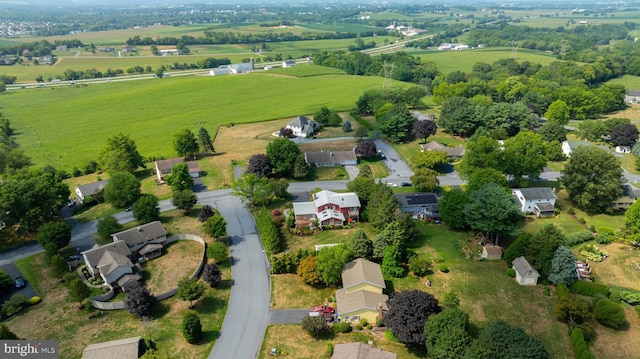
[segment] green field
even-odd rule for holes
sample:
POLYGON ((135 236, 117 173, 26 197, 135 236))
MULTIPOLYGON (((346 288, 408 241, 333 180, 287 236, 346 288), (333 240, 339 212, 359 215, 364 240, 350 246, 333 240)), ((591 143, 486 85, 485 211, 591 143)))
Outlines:
MULTIPOLYGON (((249 75, 213 77, 205 76, 177 77, 128 82, 114 82, 80 87, 35 89, 8 92, 2 95, 2 112, 16 130, 18 142, 36 165, 50 164, 58 168, 69 170, 75 166, 81 167, 92 159, 96 159, 107 138, 121 132, 132 136, 143 156, 174 156, 173 136, 180 129, 189 128, 196 132, 202 125, 214 135, 219 125, 263 121, 313 113, 324 105, 336 110, 350 110, 363 91, 381 87, 382 79, 378 77, 360 77, 334 74, 321 76, 293 77, 273 75, 268 71, 249 75)), ((398 82, 394 86, 405 86, 398 82)))
POLYGON ((619 77, 611 80, 606 83, 611 84, 620 84, 624 85, 627 89, 640 89, 640 76, 626 75, 621 76, 623 77, 619 77))

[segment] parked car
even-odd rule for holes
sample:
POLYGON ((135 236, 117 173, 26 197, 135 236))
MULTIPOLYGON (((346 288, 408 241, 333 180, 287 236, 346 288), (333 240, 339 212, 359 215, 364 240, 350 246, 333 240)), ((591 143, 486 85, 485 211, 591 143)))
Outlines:
POLYGON ((330 306, 323 305, 321 306, 316 306, 312 308, 312 312, 327 312, 332 314, 335 312, 335 308, 334 308, 330 306))
POLYGON ((386 160, 386 155, 384 153, 380 152, 379 155, 380 159, 385 160, 386 160))
POLYGON ((18 289, 25 287, 26 284, 24 279, 20 276, 16 278, 15 279, 15 287, 18 289))
POLYGON ((71 207, 75 206, 76 202, 75 204, 75 200, 69 200, 67 203, 67 207, 71 207))
POLYGON ((309 312, 309 316, 312 317, 320 317, 324 318, 326 322, 332 322, 334 319, 333 315, 331 313, 325 312, 315 312, 311 311, 313 312, 309 312))
POLYGON ((132 209, 131 205, 130 207, 125 208, 126 213, 127 212, 130 212, 132 209))
POLYGON ((406 182, 402 182, 401 185, 401 187, 411 187, 412 185, 412 183, 406 182))

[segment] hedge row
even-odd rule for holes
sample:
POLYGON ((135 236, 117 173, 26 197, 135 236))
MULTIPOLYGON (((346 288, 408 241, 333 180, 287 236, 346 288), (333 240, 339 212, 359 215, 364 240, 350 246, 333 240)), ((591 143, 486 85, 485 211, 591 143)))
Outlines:
POLYGON ((291 252, 285 253, 281 255, 272 257, 271 260, 272 273, 275 274, 291 273, 296 274, 300 261, 310 255, 314 254, 313 250, 305 250, 301 249, 296 252, 291 252))
POLYGON ((598 283, 582 281, 578 280, 571 284, 569 288, 571 292, 582 295, 594 297, 600 295, 605 297, 609 297, 610 290, 608 286, 598 283))
POLYGON ((594 238, 593 233, 589 231, 582 231, 580 232, 574 233, 567 235, 566 239, 565 240, 565 244, 567 247, 571 247, 575 245, 583 243, 587 241, 595 239, 594 238))
POLYGON ((272 219, 268 211, 264 208, 257 213, 257 228, 261 238, 265 250, 268 255, 272 255, 281 251, 283 246, 283 242, 281 234, 275 223, 272 219))
POLYGON ((586 341, 584 339, 584 334, 582 329, 578 328, 574 328, 571 332, 571 344, 573 348, 575 355, 575 359, 592 359, 595 357, 589 352, 586 341))

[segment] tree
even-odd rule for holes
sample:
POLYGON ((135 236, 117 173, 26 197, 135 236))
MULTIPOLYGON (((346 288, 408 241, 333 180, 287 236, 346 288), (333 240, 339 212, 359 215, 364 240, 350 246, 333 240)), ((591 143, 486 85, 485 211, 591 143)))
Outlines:
POLYGON ((464 176, 468 178, 472 173, 478 169, 487 168, 493 168, 498 170, 502 170, 502 154, 499 143, 495 139, 484 136, 479 136, 475 139, 472 139, 467 145, 461 164, 461 170, 464 176))
POLYGON ((253 174, 246 174, 237 179, 233 187, 233 194, 249 204, 257 205, 267 203, 272 195, 272 191, 267 178, 261 178, 253 174))
POLYGON ((206 153, 213 152, 215 152, 214 145, 213 147, 213 142, 208 131, 203 127, 202 126, 199 130, 198 135, 198 143, 200 147, 201 150, 206 153))
POLYGON ((53 276, 61 278, 62 277, 66 274, 67 274, 69 270, 67 262, 61 254, 56 254, 50 258, 50 266, 53 276))
POLYGON ((15 340, 19 339, 17 335, 10 330, 5 324, 0 324, 0 340, 15 340))
POLYGON ((440 115, 438 119, 438 124, 445 129, 446 132, 466 137, 472 136, 479 126, 479 120, 475 114, 475 106, 468 98, 457 96, 448 97, 442 104, 440 115))
POLYGON ((272 176, 273 172, 273 168, 271 163, 269 159, 266 154, 254 154, 249 158, 247 166, 247 172, 255 175, 259 177, 268 177, 272 176))
POLYGON ((531 237, 526 247, 526 256, 529 260, 532 266, 538 269, 538 271, 542 277, 548 277, 552 271, 552 261, 557 250, 560 247, 566 242, 566 237, 561 229, 553 223, 549 223, 544 226, 535 234, 531 237))
POLYGON ((110 173, 121 172, 132 172, 140 167, 144 167, 143 158, 138 151, 135 142, 128 136, 121 133, 113 137, 107 139, 106 145, 99 154, 99 161, 102 169, 110 173))
POLYGON ((347 244, 348 248, 352 255, 356 258, 363 258, 368 260, 371 259, 373 252, 373 245, 372 241, 368 238, 366 234, 362 229, 358 229, 351 237, 347 244))
POLYGON ((214 215, 215 213, 211 206, 207 205, 204 205, 199 212, 198 217, 199 221, 201 222, 205 222, 208 218, 214 215))
POLYGON ((504 162, 503 164, 505 173, 514 177, 519 183, 523 176, 528 176, 530 180, 537 178, 542 171, 548 160, 546 145, 542 138, 539 134, 532 132, 520 132, 515 136, 505 141, 503 153, 504 162))
POLYGON ((430 136, 435 135, 437 131, 437 126, 435 121, 429 120, 424 120, 420 121, 416 121, 413 125, 412 132, 411 132, 414 137, 422 139, 422 143, 426 143, 426 139, 430 136))
POLYGON ((328 331, 328 328, 324 318, 320 316, 312 317, 306 316, 302 318, 301 329, 316 340, 324 333, 328 331))
POLYGON ((400 252, 397 247, 392 245, 393 246, 387 246, 384 250, 383 258, 381 266, 381 270, 384 276, 388 278, 399 278, 405 275, 405 270, 402 266, 402 256, 400 252))
POLYGON ((40 245, 44 247, 46 243, 54 243, 58 251, 68 245, 71 239, 71 227, 68 222, 62 221, 56 221, 54 222, 48 222, 44 224, 39 228, 38 232, 37 239, 40 245))
POLYGON ((217 241, 207 246, 207 257, 213 259, 214 263, 219 264, 223 263, 227 261, 229 251, 226 245, 223 242, 217 241))
POLYGON ((468 184, 465 190, 469 193, 479 189, 483 186, 488 183, 495 183, 503 187, 507 188, 507 180, 505 176, 499 171, 493 168, 483 168, 475 170, 468 180, 468 184))
POLYGON ((199 148, 198 142, 195 136, 192 131, 188 129, 185 129, 175 134, 174 139, 174 148, 177 154, 182 157, 192 157, 198 152, 199 148))
POLYGON ((211 288, 216 288, 220 284, 221 280, 221 272, 216 263, 209 263, 204 267, 203 276, 203 281, 210 285, 211 288))
POLYGON ((542 136, 543 140, 548 142, 555 141, 561 142, 566 140, 567 138, 566 136, 568 132, 561 123, 554 122, 548 122, 542 126, 537 132, 542 136))
POLYGON ((633 146, 637 142, 638 138, 638 128, 633 124, 627 124, 615 127, 610 131, 611 140, 615 146, 633 146))
POLYGON ((278 138, 267 145, 266 153, 277 175, 282 176, 288 176, 293 174, 294 164, 297 158, 301 153, 297 145, 291 140, 283 138, 278 138))
POLYGON ((383 136, 393 143, 404 142, 410 140, 412 136, 411 133, 413 126, 416 121, 415 116, 414 118, 404 104, 395 104, 381 116, 376 115, 376 122, 378 123, 378 127, 383 136))
POLYGON ((122 226, 113 215, 107 215, 98 220, 97 225, 97 231, 100 236, 104 239, 110 239, 111 235, 118 232, 122 230, 122 226))
POLYGON ((224 218, 218 213, 213 216, 209 217, 203 225, 204 232, 214 238, 220 238, 226 236, 226 222, 224 218))
POLYGON ((197 196, 191 189, 187 190, 175 191, 173 193, 172 204, 178 208, 186 212, 192 209, 196 204, 198 200, 197 196))
POLYGON ((570 249, 564 246, 560 246, 556 251, 554 256, 551 262, 552 270, 548 277, 549 281, 555 284, 559 283, 563 283, 569 286, 576 280, 576 259, 570 249))
POLYGON ((464 229, 468 227, 465 215, 463 211, 466 204, 469 203, 469 196, 464 192, 458 189, 454 189, 450 191, 444 192, 443 197, 439 202, 439 213, 441 218, 447 225, 453 229, 464 229))
POLYGON ((197 278, 183 277, 178 283, 178 289, 176 295, 181 299, 185 301, 189 301, 190 303, 189 307, 193 309, 193 301, 197 300, 202 297, 206 289, 203 283, 199 282, 197 278))
POLYGON ((354 133, 354 137, 359 140, 363 140, 364 138, 368 137, 368 132, 366 128, 361 126, 356 129, 354 133))
POLYGON ((378 155, 377 148, 373 140, 363 140, 356 145, 355 151, 356 155, 360 158, 366 159, 370 159, 375 157, 378 155))
POLYGON ((201 341, 203 335, 201 323, 199 316, 194 311, 190 311, 184 315, 182 323, 182 332, 185 339, 188 343, 193 344, 197 343, 201 341))
POLYGON ((281 179, 271 179, 269 182, 270 187, 272 191, 276 198, 286 199, 290 197, 290 196, 287 190, 289 186, 289 182, 285 179, 283 178, 279 178, 281 179))
POLYGON ((411 162, 418 168, 425 168, 434 169, 439 166, 448 163, 448 156, 445 152, 441 151, 423 151, 419 152, 411 158, 411 162))
POLYGON ((294 138, 295 136, 292 129, 291 128, 283 127, 279 129, 279 137, 288 138, 294 138))
POLYGON ((90 290, 84 283, 81 278, 75 278, 70 281, 68 285, 69 293, 69 299, 76 302, 81 302, 90 295, 90 290))
POLYGON ((418 290, 410 290, 393 293, 388 302, 389 309, 384 318, 384 325, 390 328, 396 338, 402 343, 420 346, 424 345, 426 338, 424 332, 425 324, 431 315, 440 313, 441 309, 436 298, 431 294, 418 290))
POLYGON ((482 187, 469 195, 469 202, 464 206, 463 213, 465 215, 467 224, 473 229, 487 233, 490 238, 494 238, 497 245, 500 234, 510 234, 514 233, 522 218, 522 214, 516 204, 510 192, 507 192, 502 186, 492 183, 487 183, 482 187))
POLYGON ((590 318, 591 314, 588 303, 587 303, 574 295, 569 294, 559 297, 554 310, 554 316, 559 320, 569 323, 570 327, 574 327, 576 323, 581 323, 590 318))
POLYGON ((368 164, 364 163, 365 164, 360 164, 358 167, 358 173, 357 177, 363 177, 373 179, 373 174, 371 168, 368 164))
POLYGON ((457 308, 447 308, 441 312, 430 316, 425 324, 424 329, 426 340, 426 347, 430 358, 437 359, 457 359, 465 357, 468 347, 471 342, 471 337, 468 332, 469 322, 469 318, 468 314, 457 308))
POLYGON ((316 256, 308 256, 301 260, 297 268, 297 273, 302 279, 306 283, 313 286, 317 285, 322 283, 322 277, 320 273, 317 268, 316 256))
POLYGON ((13 280, 4 270, 0 269, 0 294, 6 292, 10 290, 14 287, 14 282, 13 280))
POLYGON ((352 131, 352 126, 350 121, 349 120, 345 120, 342 126, 342 131, 346 133, 352 131))
POLYGON ((114 172, 105 187, 104 192, 104 197, 106 202, 111 204, 115 207, 120 208, 124 208, 136 202, 140 197, 141 191, 140 187, 141 185, 139 180, 132 174, 128 172, 114 172))
POLYGON ((351 260, 351 254, 344 244, 340 244, 336 246, 322 248, 317 254, 316 261, 317 269, 321 274, 323 282, 328 286, 335 286, 341 283, 341 276, 344 265, 351 260))
POLYGON ((568 125, 570 118, 570 112, 569 108, 566 103, 562 100, 556 100, 550 104, 546 111, 545 116, 549 122, 556 123, 560 125, 568 125))
POLYGON ((127 296, 125 304, 130 313, 134 315, 137 318, 141 319, 149 316, 152 304, 157 300, 152 296, 145 287, 139 286, 131 289, 127 292, 127 296))
POLYGON ((522 329, 518 327, 512 327, 501 321, 490 324, 482 333, 479 341, 481 349, 482 358, 501 359, 514 359, 518 358, 537 359, 550 359, 551 357, 549 353, 541 342, 537 339, 530 336, 522 329))
POLYGON ((372 178, 364 177, 358 175, 356 178, 351 181, 347 182, 347 190, 351 192, 355 192, 358 196, 361 202, 366 205, 370 200, 372 195, 376 188, 376 184, 372 178))
POLYGON ((420 192, 430 192, 434 190, 439 185, 438 172, 432 169, 428 168, 418 168, 410 178, 411 181, 416 190, 420 192))
POLYGON ((300 153, 296 158, 294 163, 293 176, 296 179, 303 179, 307 177, 309 173, 309 166, 306 161, 304 155, 305 154, 300 153))
POLYGON ((572 153, 569 162, 566 166, 560 179, 561 183, 565 186, 571 200, 580 208, 590 213, 602 213, 611 211, 611 203, 622 195, 621 179, 622 171, 619 161, 611 154, 597 147, 580 146, 572 153))
POLYGON ((425 255, 414 255, 409 258, 409 269, 415 276, 422 277, 428 274, 430 270, 431 262, 425 255))
POLYGON ((188 167, 185 162, 181 162, 173 165, 171 171, 171 175, 166 177, 166 181, 171 187, 173 192, 179 191, 192 190, 194 183, 194 178, 190 175, 188 167))
POLYGON ((158 200, 154 195, 148 194, 143 195, 133 204, 132 209, 133 217, 141 224, 149 223, 150 222, 159 220, 160 216, 160 210, 158 200))
POLYGON ((334 127, 340 126, 342 121, 339 115, 335 112, 330 111, 326 106, 322 106, 319 111, 314 114, 314 120, 318 123, 323 127, 329 126, 334 127))
POLYGON ((626 323, 625 313, 623 308, 619 305, 605 298, 597 301, 594 306, 594 316, 597 321, 606 326, 610 327, 614 329, 619 329, 623 327, 626 323))

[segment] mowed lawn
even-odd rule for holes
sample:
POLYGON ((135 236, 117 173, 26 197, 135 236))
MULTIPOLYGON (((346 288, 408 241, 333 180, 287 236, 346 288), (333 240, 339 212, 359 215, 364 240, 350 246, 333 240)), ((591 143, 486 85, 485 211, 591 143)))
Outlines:
MULTIPOLYGON (((207 128, 213 137, 219 125, 259 122, 304 114, 312 114, 324 105, 336 110, 350 110, 364 91, 381 87, 382 80, 378 77, 360 77, 336 74, 296 78, 292 77, 265 76, 259 73, 240 76, 204 77, 182 77, 92 85, 85 87, 46 89, 10 92, 2 95, 3 104, 2 113, 10 121, 17 134, 16 138, 21 147, 36 165, 50 164, 57 168, 69 170, 74 166, 83 167, 89 160, 96 159, 107 138, 122 133, 129 135, 136 143, 141 154, 146 157, 160 156, 168 158, 176 155, 172 144, 175 133, 187 127, 195 132, 201 127, 207 128)), ((406 85, 398 82, 395 86, 406 85)))

